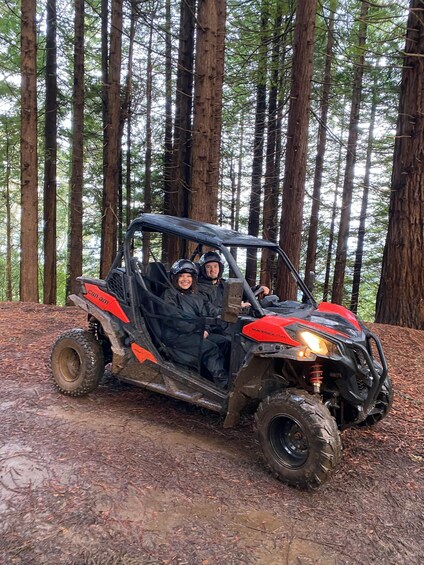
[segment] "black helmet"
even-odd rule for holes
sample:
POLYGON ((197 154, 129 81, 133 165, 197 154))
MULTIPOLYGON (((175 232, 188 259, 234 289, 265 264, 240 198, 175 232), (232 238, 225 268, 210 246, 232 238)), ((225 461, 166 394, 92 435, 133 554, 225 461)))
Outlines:
POLYGON ((202 255, 199 261, 200 273, 203 278, 210 280, 215 280, 207 276, 204 266, 208 263, 213 262, 217 262, 219 265, 219 274, 217 278, 222 278, 224 267, 224 262, 222 258, 221 254, 215 251, 208 251, 202 255))
POLYGON ((198 272, 196 266, 192 261, 185 259, 179 259, 171 265, 170 273, 170 277, 172 282, 174 282, 176 276, 183 273, 190 273, 193 277, 197 278, 198 272))

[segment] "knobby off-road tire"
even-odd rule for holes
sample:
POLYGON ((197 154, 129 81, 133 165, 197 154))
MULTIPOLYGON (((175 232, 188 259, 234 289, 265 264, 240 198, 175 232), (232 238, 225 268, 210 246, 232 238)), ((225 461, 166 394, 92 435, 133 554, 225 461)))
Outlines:
POLYGON ((290 485, 302 488, 317 488, 326 481, 333 470, 340 462, 342 450, 342 445, 336 422, 326 407, 318 400, 304 391, 295 389, 288 389, 265 398, 260 404, 255 416, 257 435, 267 465, 276 477, 290 485))
POLYGON ((369 427, 374 425, 384 419, 390 410, 393 403, 393 389, 391 381, 389 376, 387 376, 384 382, 381 390, 377 398, 375 408, 375 412, 370 414, 364 421, 358 424, 358 427, 369 427))
POLYGON ((82 329, 72 329, 59 336, 53 345, 51 355, 50 364, 53 377, 56 387, 64 394, 76 397, 85 395, 92 391, 98 386, 104 371, 104 358, 101 345, 91 333, 82 329))

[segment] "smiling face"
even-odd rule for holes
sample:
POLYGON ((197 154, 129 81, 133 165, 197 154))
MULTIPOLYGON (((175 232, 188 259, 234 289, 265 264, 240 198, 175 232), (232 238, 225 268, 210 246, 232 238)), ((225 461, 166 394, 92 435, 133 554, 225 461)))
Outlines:
POLYGON ((216 280, 219 276, 220 266, 218 262, 214 262, 213 261, 206 263, 204 266, 205 272, 207 276, 208 277, 213 280, 215 279, 216 280))
POLYGON ((189 273, 183 273, 177 276, 177 286, 183 290, 188 290, 192 285, 193 280, 192 279, 192 275, 189 273))

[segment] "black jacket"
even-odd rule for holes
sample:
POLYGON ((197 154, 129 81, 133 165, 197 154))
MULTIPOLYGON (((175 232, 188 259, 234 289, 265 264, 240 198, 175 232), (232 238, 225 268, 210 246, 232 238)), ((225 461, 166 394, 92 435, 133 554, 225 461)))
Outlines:
POLYGON ((205 323, 204 317, 215 317, 219 315, 219 311, 208 300, 205 296, 199 293, 181 292, 176 289, 170 288, 165 291, 163 298, 165 305, 170 307, 164 318, 163 333, 163 341, 168 346, 168 350, 175 362, 197 369, 201 368, 204 375, 214 378, 224 372, 224 357, 218 345, 211 340, 204 338, 204 329, 210 330, 205 323))
POLYGON ((203 294, 217 309, 222 309, 223 304, 224 290, 224 286, 222 278, 215 284, 212 283, 212 281, 205 279, 199 279, 198 285, 199 293, 203 294))

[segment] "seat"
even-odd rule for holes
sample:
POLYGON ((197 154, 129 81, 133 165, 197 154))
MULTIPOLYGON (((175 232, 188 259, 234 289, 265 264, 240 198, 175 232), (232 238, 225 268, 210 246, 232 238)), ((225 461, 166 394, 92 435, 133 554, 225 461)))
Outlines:
POLYGON ((162 295, 165 289, 169 287, 169 281, 167 272, 165 266, 160 262, 152 262, 147 265, 146 274, 146 278, 150 287, 150 289, 155 295, 160 296, 162 295))

